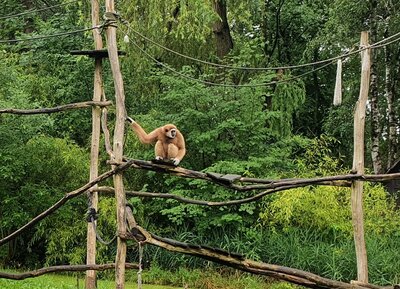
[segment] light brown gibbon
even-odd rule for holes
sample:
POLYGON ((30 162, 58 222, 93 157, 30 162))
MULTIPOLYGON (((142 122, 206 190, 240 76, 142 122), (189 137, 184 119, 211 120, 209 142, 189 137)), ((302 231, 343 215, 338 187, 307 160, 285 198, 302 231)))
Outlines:
POLYGON ((146 144, 155 144, 155 159, 158 160, 172 161, 174 165, 178 165, 185 155, 186 151, 184 138, 180 131, 172 124, 167 124, 154 130, 148 134, 147 134, 139 124, 131 118, 127 116, 126 120, 130 123, 131 127, 138 137, 141 143, 146 144))

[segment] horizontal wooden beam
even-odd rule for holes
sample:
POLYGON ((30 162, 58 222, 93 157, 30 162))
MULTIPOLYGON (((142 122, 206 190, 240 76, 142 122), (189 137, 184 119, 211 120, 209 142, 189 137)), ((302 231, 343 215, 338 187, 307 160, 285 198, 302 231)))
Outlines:
MULTIPOLYGON (((35 270, 26 272, 18 273, 0 272, 0 278, 7 279, 16 280, 20 280, 37 277, 45 274, 57 272, 75 272, 91 270, 101 271, 115 269, 115 263, 110 263, 108 264, 102 264, 98 265, 94 264, 92 265, 61 265, 42 268, 35 270)), ((138 269, 138 265, 131 263, 126 263, 126 269, 138 269)))
POLYGON ((50 108, 27 109, 13 109, 15 108, 0 109, 0 114, 6 114, 4 113, 13 114, 27 115, 40 114, 47 114, 60 112, 75 109, 90 108, 88 107, 96 106, 103 107, 112 105, 111 101, 88 101, 84 102, 74 103, 63 105, 62 105, 50 108))
POLYGON ((375 175, 353 174, 352 173, 348 174, 332 176, 309 178, 297 178, 274 180, 270 179, 254 178, 248 178, 240 176, 224 175, 213 173, 208 173, 191 170, 166 164, 162 164, 149 161, 125 158, 124 162, 119 163, 117 162, 109 161, 110 164, 117 165, 123 164, 129 160, 134 168, 153 171, 161 173, 165 173, 187 178, 200 179, 224 186, 228 188, 240 191, 261 190, 279 190, 297 187, 302 187, 310 185, 322 185, 351 187, 351 181, 355 180, 375 182, 383 182, 391 180, 400 179, 400 173, 375 175))
MULTIPOLYGON (((234 205, 238 205, 247 203, 254 202, 270 194, 281 191, 289 189, 294 187, 283 186, 278 188, 264 191, 254 195, 246 198, 215 202, 217 201, 212 201, 193 199, 173 194, 165 193, 148 192, 130 191, 125 192, 127 196, 134 197, 156 198, 173 199, 182 203, 192 204, 197 205, 214 207, 234 205)), ((103 193, 114 194, 114 189, 110 187, 100 187, 92 191, 103 193)))
MULTIPOLYGON (((73 55, 80 55, 87 56, 93 58, 99 58, 99 59, 103 58, 107 58, 109 57, 108 53, 108 49, 98 49, 96 50, 76 50, 70 51, 70 54, 73 55)), ((118 53, 119 56, 124 55, 126 55, 126 52, 124 51, 119 50, 118 53)))

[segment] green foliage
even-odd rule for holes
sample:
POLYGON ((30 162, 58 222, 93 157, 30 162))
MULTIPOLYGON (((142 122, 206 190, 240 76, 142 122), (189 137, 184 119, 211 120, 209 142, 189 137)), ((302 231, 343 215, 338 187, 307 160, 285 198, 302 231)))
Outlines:
MULTIPOLYGON (((347 58, 344 67, 344 101, 340 108, 330 108, 336 69, 328 67, 296 80, 290 79, 312 68, 284 70, 283 76, 275 72, 242 71, 211 67, 178 57, 145 41, 121 24, 119 28, 154 57, 182 74, 207 81, 226 84, 265 84, 283 77, 284 82, 276 85, 238 88, 209 86, 186 80, 155 64, 141 54, 132 43, 123 44, 128 56, 121 58, 126 90, 128 112, 149 131, 168 122, 176 123, 186 137, 188 152, 182 163, 185 167, 206 172, 229 173, 252 177, 273 178, 310 177, 340 174, 347 171, 352 149, 352 113, 359 86, 359 58, 347 58)), ((269 1, 227 1, 228 19, 235 46, 225 59, 217 59, 213 48, 214 24, 218 18, 211 1, 118 1, 117 8, 134 29, 172 49, 197 58, 241 67, 289 65, 321 60, 349 51, 358 41, 360 30, 377 25, 375 39, 383 39, 385 28, 391 35, 399 30, 398 3, 379 2, 375 12, 368 1, 269 1), (376 22, 389 16, 390 20, 376 22)), ((141 225, 161 235, 196 244, 205 244, 244 254, 250 258, 308 270, 328 277, 346 280, 355 279, 354 254, 348 189, 310 186, 270 196, 257 202, 231 207, 211 208, 182 204, 172 200, 132 199, 135 216, 141 225)), ((87 148, 90 137, 90 110, 43 116, 23 116, 0 115, 0 235, 4 236, 50 206, 67 192, 86 183, 88 164, 87 148)), ((52 106, 92 99, 92 60, 69 55, 68 50, 92 48, 91 31, 87 33, 0 46, 0 107, 32 108, 52 106)), ((81 263, 85 260, 86 200, 78 197, 6 247, 0 248, 0 260, 15 266, 35 267, 41 264, 81 263)), ((365 222, 372 282, 383 284, 398 282, 399 214, 381 186, 365 184, 365 222)), ((47 35, 89 25, 89 6, 80 1, 70 5, 24 17, 1 20, 0 39, 47 35)), ((166 192, 197 199, 216 201, 234 200, 251 196, 255 192, 237 192, 196 180, 184 180, 154 173, 132 171, 125 173, 127 189, 166 192)), ((158 273, 166 279, 172 274, 160 272, 165 268, 216 268, 204 261, 151 248, 146 250, 146 258, 156 265, 149 276, 155 280, 158 273)), ((211 278, 213 284, 195 281, 205 277, 177 269, 172 283, 181 285, 185 282, 205 287, 226 288, 230 286, 260 288, 252 280, 220 282, 211 278)), ((115 203, 113 199, 101 198, 98 230, 105 240, 115 236, 115 203)), ((384 91, 386 65, 383 53, 375 50, 382 119, 381 127, 386 127, 386 107, 384 91)), ((124 152, 131 157, 149 159, 153 157, 153 148, 141 145, 133 133, 128 132, 124 152)), ((98 262, 114 260, 116 246, 98 246, 98 262)), ((108 64, 104 61, 105 95, 115 95, 108 64)), ((2 5, 4 14, 19 12, 26 8, 14 1, 6 0, 2 5)), ((389 67, 396 69, 399 51, 389 46, 389 67)), ((127 258, 137 260, 137 249, 133 247, 127 258)), ((111 132, 114 109, 110 108, 110 127, 111 132)), ((398 83, 393 81, 393 93, 397 95, 398 83)), ((103 165, 108 158, 103 151, 101 159, 103 165)), ((33 1, 34 9, 41 3, 33 1)), ((280 283, 277 287, 292 287, 280 283)))
MULTIPOLYGON (((3 234, 11 232, 21 226, 56 202, 66 193, 80 186, 86 182, 85 177, 88 169, 87 155, 75 145, 64 140, 51 138, 43 136, 39 136, 31 139, 23 146, 15 148, 8 146, 5 151, 12 155, 2 154, 0 171, 7 172, 1 180, 3 185, 0 191, 2 211, 0 211, 3 234), (12 162, 6 161, 8 157, 12 162)), ((64 226, 64 222, 73 222, 76 217, 76 213, 82 213, 79 208, 84 210, 85 206, 81 207, 82 202, 78 200, 73 200, 54 217, 44 220, 34 229, 29 231, 18 238, 18 243, 24 244, 25 250, 9 251, 8 257, 23 260, 30 257, 37 258, 36 253, 40 255, 43 249, 44 241, 53 235, 59 238, 60 234, 60 227, 69 228, 64 226), (32 254, 26 254, 26 249, 32 254)), ((25 260, 25 265, 29 266, 38 260, 25 260)), ((71 231, 70 239, 75 232, 71 231)), ((65 242, 69 241, 65 237, 65 242)))
MULTIPOLYGON (((219 160, 239 159, 243 160, 247 159, 249 155, 258 154, 263 148, 262 144, 266 141, 265 115, 263 108, 262 90, 242 89, 238 90, 217 88, 211 89, 199 84, 189 84, 185 81, 175 78, 163 73, 159 73, 155 77, 160 78, 160 83, 163 88, 163 93, 159 96, 152 109, 146 117, 138 117, 140 122, 146 127, 149 123, 153 123, 153 128, 168 122, 172 122, 176 124, 185 136, 188 149, 188 154, 184 161, 193 168, 206 167, 219 160)), ((190 69, 185 69, 185 73, 192 73, 190 69)))
MULTIPOLYGON (((276 132, 281 136, 287 136, 291 134, 292 128, 292 122, 293 116, 299 108, 305 101, 305 93, 304 84, 300 81, 296 82, 292 82, 288 83, 287 82, 279 83, 276 88, 274 94, 272 98, 272 109, 273 113, 269 114, 270 118, 270 123, 272 130, 276 132)), ((286 76, 289 78, 291 76, 286 76)))
MULTIPOLYGON (((297 188, 283 192, 276 197, 267 205, 265 212, 260 214, 261 219, 267 224, 273 228, 277 228, 287 230, 292 227, 308 229, 311 228, 329 234, 338 232, 345 235, 350 234, 352 230, 351 224, 350 197, 350 192, 349 188, 325 186, 307 186, 309 187, 297 188)), ((395 209, 395 204, 393 199, 388 199, 383 186, 364 183, 364 190, 365 224, 366 231, 375 234, 379 234, 384 232, 390 235, 395 233, 400 223, 400 215, 395 209)), ((336 139, 326 136, 322 136, 318 139, 312 140, 308 145, 303 156, 297 159, 296 162, 300 175, 304 175, 311 178, 313 174, 324 176, 343 173, 338 166, 338 160, 331 158, 331 147, 337 143, 336 139)))
MULTIPOLYGON (((243 204, 239 206, 230 206, 216 207, 212 208, 179 203, 173 200, 151 200, 142 203, 152 212, 148 217, 152 224, 155 220, 159 226, 157 230, 164 225, 168 227, 172 224, 179 227, 184 226, 201 235, 214 229, 230 231, 241 230, 251 225, 258 216, 263 202, 243 204)), ((225 174, 236 174, 251 177, 256 177, 277 178, 281 176, 290 176, 287 171, 295 168, 295 163, 288 161, 297 153, 298 153, 307 142, 306 140, 299 138, 296 140, 279 142, 275 145, 271 145, 263 157, 251 157, 247 160, 239 161, 218 161, 204 171, 225 174)), ((163 191, 190 198, 214 201, 225 201, 245 198, 255 194, 252 192, 234 192, 218 186, 198 180, 183 180, 175 178, 169 179, 163 183, 163 191)), ((160 183, 149 184, 146 190, 152 191, 151 187, 160 187, 160 183)), ((164 181, 153 174, 151 176, 159 181, 164 181)), ((172 231, 175 230, 173 226, 172 231)))

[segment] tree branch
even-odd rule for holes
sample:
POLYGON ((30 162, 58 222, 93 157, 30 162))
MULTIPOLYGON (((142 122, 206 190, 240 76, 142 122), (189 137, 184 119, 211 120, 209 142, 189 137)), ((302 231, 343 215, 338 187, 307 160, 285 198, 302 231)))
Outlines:
MULTIPOLYGON (((89 265, 63 265, 47 267, 32 271, 25 272, 21 273, 14 273, 0 272, 0 278, 6 279, 17 280, 21 280, 29 278, 37 277, 45 274, 57 272, 75 272, 91 270, 102 271, 106 270, 115 269, 115 263, 111 263, 107 264, 95 265, 97 264, 89 265)), ((138 269, 138 264, 128 263, 126 265, 126 269, 138 269)))
POLYGON ((57 210, 67 202, 68 200, 80 195, 92 187, 96 184, 116 174, 129 168, 132 164, 132 162, 127 162, 122 165, 115 168, 104 173, 92 181, 79 188, 75 190, 65 194, 59 201, 24 225, 17 230, 0 240, 0 246, 8 242, 16 237, 49 215, 57 210))
MULTIPOLYGON (((274 189, 281 190, 282 187, 288 188, 301 187, 309 185, 319 185, 342 186, 350 187, 351 181, 355 180, 375 182, 380 182, 397 179, 400 179, 400 173, 373 175, 350 174, 322 177, 309 178, 307 179, 303 178, 295 179, 296 178, 278 180, 264 179, 248 178, 237 175, 233 175, 229 174, 225 175, 214 173, 206 173, 187 169, 180 167, 176 167, 166 164, 154 163, 150 161, 131 159, 128 160, 132 162, 132 167, 139 169, 141 169, 170 174, 187 178, 200 179, 211 182, 239 191, 262 190, 270 190, 274 189), (242 183, 244 185, 236 184, 238 183, 242 183)), ((121 163, 111 161, 110 163, 117 165, 121 163)))
POLYGON ((74 103, 63 105, 58 106, 51 108, 28 109, 15 109, 11 108, 7 109, 0 109, 0 114, 4 113, 15 114, 27 115, 38 114, 43 114, 54 113, 68 110, 86 108, 94 106, 98 106, 103 107, 107 106, 112 105, 111 101, 100 102, 102 101, 85 101, 87 102, 74 103))
POLYGON ((106 107, 102 109, 101 124, 102 129, 104 136, 105 141, 105 145, 106 151, 112 160, 115 158, 113 150, 111 144, 110 137, 110 133, 108 129, 107 122, 108 111, 106 107))
MULTIPOLYGON (((183 203, 206 206, 214 207, 232 205, 238 205, 253 202, 259 200, 265 196, 276 192, 293 188, 297 187, 299 186, 282 186, 282 187, 274 189, 261 192, 253 196, 246 198, 234 200, 226 201, 215 202, 211 201, 206 201, 188 198, 183 197, 178 195, 165 193, 144 192, 132 191, 126 191, 126 195, 129 196, 137 197, 158 198, 173 199, 183 203)), ((114 189, 110 187, 100 187, 93 191, 108 193, 114 193, 114 189)))

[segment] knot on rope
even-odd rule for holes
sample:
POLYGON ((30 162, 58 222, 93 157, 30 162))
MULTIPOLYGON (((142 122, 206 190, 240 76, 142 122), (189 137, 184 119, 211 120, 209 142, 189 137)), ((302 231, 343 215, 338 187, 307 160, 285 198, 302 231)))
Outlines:
POLYGON ((105 23, 104 22, 103 27, 109 26, 116 27, 117 27, 117 21, 119 17, 117 13, 111 12, 106 12, 103 16, 105 23))

